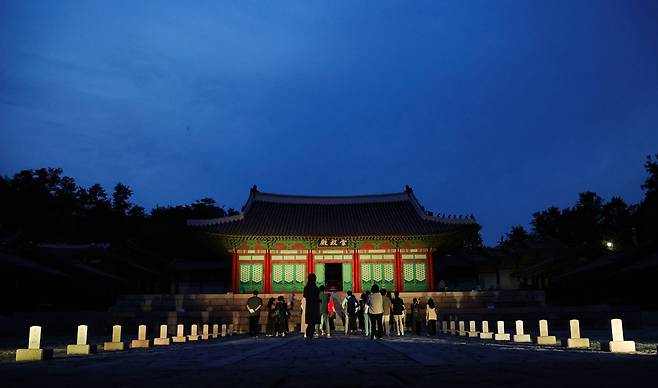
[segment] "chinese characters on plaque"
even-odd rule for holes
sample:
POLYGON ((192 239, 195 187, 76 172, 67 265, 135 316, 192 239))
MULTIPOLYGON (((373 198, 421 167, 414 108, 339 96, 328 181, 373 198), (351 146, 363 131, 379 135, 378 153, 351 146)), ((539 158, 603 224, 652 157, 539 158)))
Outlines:
POLYGON ((324 238, 319 240, 319 246, 324 247, 347 247, 347 240, 343 238, 324 238))

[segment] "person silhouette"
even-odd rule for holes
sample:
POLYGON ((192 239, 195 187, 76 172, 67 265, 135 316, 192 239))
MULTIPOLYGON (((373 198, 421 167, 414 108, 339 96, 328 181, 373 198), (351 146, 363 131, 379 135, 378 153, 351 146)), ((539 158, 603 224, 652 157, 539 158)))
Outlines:
POLYGON ((308 281, 304 289, 303 293, 305 300, 305 322, 307 326, 306 331, 306 337, 309 341, 312 339, 315 331, 315 325, 320 323, 320 291, 316 283, 316 275, 312 273, 308 275, 308 281))

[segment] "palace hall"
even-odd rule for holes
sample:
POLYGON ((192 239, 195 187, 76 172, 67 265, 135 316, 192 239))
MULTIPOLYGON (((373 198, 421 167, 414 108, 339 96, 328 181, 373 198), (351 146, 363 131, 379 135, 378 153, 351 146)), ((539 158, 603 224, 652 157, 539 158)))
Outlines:
POLYGON ((188 220, 188 225, 200 228, 216 237, 231 255, 231 288, 234 293, 250 293, 257 290, 263 293, 296 293, 302 291, 309 273, 315 273, 320 284, 333 291, 360 291, 369 289, 375 283, 389 290, 408 291, 434 291, 436 270, 440 270, 442 244, 461 240, 480 227, 472 216, 434 216, 423 208, 408 185, 403 192, 386 194, 347 196, 310 196, 277 194, 261 192, 254 186, 241 212, 237 215, 214 219, 188 220))

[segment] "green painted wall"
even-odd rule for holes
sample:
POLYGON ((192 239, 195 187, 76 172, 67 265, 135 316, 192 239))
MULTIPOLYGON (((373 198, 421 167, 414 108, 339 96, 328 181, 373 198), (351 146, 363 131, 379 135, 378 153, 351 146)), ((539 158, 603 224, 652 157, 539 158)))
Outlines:
POLYGON ((321 263, 317 263, 316 262, 315 267, 316 282, 318 286, 325 285, 325 265, 321 263))
POLYGON ((345 291, 352 290, 352 264, 350 263, 343 263, 342 266, 342 283, 343 289, 341 290, 345 291))

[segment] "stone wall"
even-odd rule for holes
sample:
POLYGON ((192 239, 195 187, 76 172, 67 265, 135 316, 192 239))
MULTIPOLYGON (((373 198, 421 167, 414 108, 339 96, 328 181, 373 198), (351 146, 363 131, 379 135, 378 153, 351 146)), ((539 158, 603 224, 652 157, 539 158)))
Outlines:
MULTIPOLYGON (((220 323, 234 324, 238 332, 246 332, 248 325, 248 313, 245 308, 246 300, 252 295, 244 294, 189 294, 171 295, 164 294, 160 295, 121 295, 110 311, 116 322, 124 324, 137 324, 142 323, 155 326, 167 322, 171 330, 179 323, 187 324, 220 323)), ((400 293, 408 308, 414 298, 419 298, 423 307, 431 296, 437 304, 441 314, 486 314, 494 311, 501 312, 518 313, 520 309, 545 309, 544 293, 540 291, 484 291, 480 292, 410 292, 400 293)), ((284 296, 293 306, 292 310, 291 325, 299 325, 301 294, 285 294, 284 296)), ((276 297, 282 294, 259 294, 265 305, 271 296, 276 297)), ((344 293, 339 292, 335 294, 337 307, 344 297, 344 293)), ((261 322, 263 326, 266 322, 266 315, 262 309, 261 322)))

